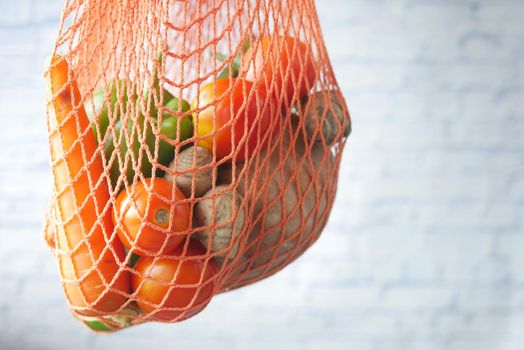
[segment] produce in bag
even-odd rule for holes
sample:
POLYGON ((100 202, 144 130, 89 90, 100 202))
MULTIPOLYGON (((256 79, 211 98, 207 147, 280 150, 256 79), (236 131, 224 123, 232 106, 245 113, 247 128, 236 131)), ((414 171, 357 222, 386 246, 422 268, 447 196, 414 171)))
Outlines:
POLYGON ((304 253, 320 235, 327 222, 336 192, 338 171, 344 145, 351 130, 350 117, 327 56, 313 0, 278 1, 238 0, 148 2, 144 1, 111 2, 94 0, 66 4, 51 61, 45 73, 49 88, 47 116, 54 183, 54 192, 45 222, 45 239, 57 260, 60 278, 71 312, 93 331, 110 332, 149 321, 177 322, 201 313, 214 295, 249 284, 274 274, 304 253))

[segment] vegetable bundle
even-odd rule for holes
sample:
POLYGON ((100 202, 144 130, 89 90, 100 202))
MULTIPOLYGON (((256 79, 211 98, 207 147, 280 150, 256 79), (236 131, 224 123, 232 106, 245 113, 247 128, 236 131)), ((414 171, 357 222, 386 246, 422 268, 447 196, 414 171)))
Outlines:
POLYGON ((349 114, 333 74, 322 38, 313 1, 212 0, 156 2, 91 0, 81 3, 67 3, 53 54, 45 74, 48 84, 47 116, 54 185, 54 192, 45 225, 45 238, 56 257, 65 295, 73 314, 95 331, 112 331, 148 321, 174 322, 189 318, 204 309, 214 295, 255 282, 277 272, 303 253, 319 236, 326 223, 335 196, 339 164, 343 147, 351 130, 349 114))

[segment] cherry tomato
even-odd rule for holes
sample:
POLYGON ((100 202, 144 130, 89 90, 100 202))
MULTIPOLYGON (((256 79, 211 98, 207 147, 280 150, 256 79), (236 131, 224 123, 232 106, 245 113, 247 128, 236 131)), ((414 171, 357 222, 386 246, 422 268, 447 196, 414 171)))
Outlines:
POLYGON ((175 321, 176 317, 181 317, 177 321, 188 318, 203 310, 210 300, 213 294, 215 284, 212 278, 218 271, 215 261, 205 259, 206 251, 198 242, 190 241, 187 250, 184 255, 183 246, 179 246, 173 253, 173 257, 167 258, 140 257, 135 267, 138 273, 132 275, 132 289, 135 293, 138 306, 144 311, 152 314, 152 320, 169 321, 175 321), (173 308, 167 310, 164 308, 173 308))
POLYGON ((148 183, 153 185, 149 191, 143 182, 137 182, 130 188, 126 188, 118 195, 113 212, 113 220, 119 237, 126 248, 138 255, 169 254, 186 238, 190 222, 190 208, 189 203, 178 203, 186 198, 182 192, 172 183, 162 178, 156 178, 148 183))
POLYGON ((201 88, 191 107, 196 110, 193 119, 195 126, 195 133, 200 138, 199 145, 215 153, 218 159, 226 157, 236 157, 235 161, 241 162, 250 156, 257 147, 263 148, 267 143, 267 135, 270 130, 271 121, 275 119, 276 114, 274 101, 268 98, 263 87, 255 88, 254 84, 242 79, 219 79, 201 88), (214 142, 216 147, 214 151, 214 142))
POLYGON ((286 36, 263 36, 256 42, 251 45, 247 52, 243 56, 239 76, 254 82, 258 85, 263 85, 269 93, 278 101, 282 108, 286 109, 290 107, 294 98, 299 99, 307 95, 316 82, 318 75, 315 66, 313 53, 308 45, 294 38, 286 36))

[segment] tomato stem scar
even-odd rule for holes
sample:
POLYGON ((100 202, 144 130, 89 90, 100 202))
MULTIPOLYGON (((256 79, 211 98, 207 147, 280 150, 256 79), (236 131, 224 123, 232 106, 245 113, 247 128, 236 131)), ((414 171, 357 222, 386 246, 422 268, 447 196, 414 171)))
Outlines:
POLYGON ((157 210, 155 214, 155 220, 156 220, 158 224, 163 225, 168 223, 169 219, 169 211, 164 208, 160 208, 162 209, 157 210))

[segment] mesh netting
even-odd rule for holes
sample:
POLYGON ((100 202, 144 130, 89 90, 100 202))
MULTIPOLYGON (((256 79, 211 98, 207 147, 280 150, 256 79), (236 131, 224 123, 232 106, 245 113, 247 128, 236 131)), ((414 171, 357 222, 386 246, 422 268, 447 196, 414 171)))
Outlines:
POLYGON ((327 220, 335 196, 341 152, 350 130, 349 113, 334 76, 323 41, 313 0, 242 0, 146 1, 68 0, 64 9, 52 59, 45 73, 49 86, 47 117, 54 183, 54 190, 45 224, 45 237, 58 262, 61 282, 72 313, 96 331, 111 331, 148 321, 176 322, 196 314, 205 307, 213 295, 261 280, 285 267, 317 240, 327 220))

